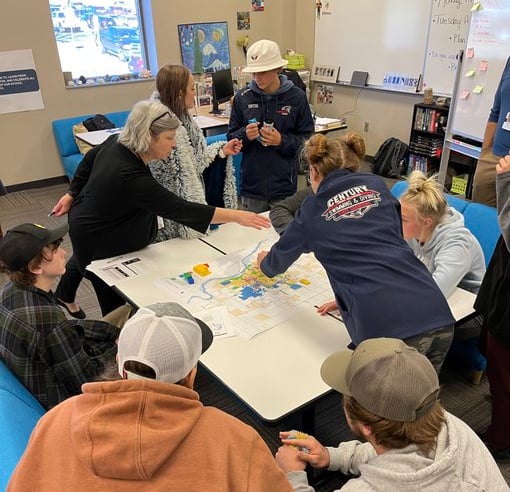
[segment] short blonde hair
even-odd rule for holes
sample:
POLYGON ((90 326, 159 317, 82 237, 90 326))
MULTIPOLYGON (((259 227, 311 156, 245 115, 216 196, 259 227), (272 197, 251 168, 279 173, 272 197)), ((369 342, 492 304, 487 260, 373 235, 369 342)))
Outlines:
POLYGON ((144 100, 135 104, 127 119, 126 124, 120 134, 118 142, 137 154, 147 152, 153 138, 163 132, 169 130, 174 130, 179 126, 179 122, 175 117, 171 116, 167 107, 159 101, 148 100, 144 100))
POLYGON ((325 135, 317 134, 311 137, 304 145, 303 153, 305 158, 311 166, 314 166, 321 176, 324 177, 331 172, 338 169, 346 169, 356 171, 359 169, 360 163, 365 154, 365 144, 361 136, 351 133, 340 139, 328 139, 325 135))
POLYGON ((448 204, 441 187, 437 180, 437 175, 427 177, 422 171, 414 170, 407 179, 408 183, 408 188, 399 199, 415 207, 417 218, 422 219, 430 217, 433 221, 434 225, 438 224, 444 216, 446 212, 448 204))

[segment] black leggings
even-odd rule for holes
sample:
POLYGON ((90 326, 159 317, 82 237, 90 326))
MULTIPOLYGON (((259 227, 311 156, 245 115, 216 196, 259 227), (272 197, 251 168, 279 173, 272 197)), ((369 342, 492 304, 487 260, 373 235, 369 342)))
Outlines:
POLYGON ((98 277, 96 275, 81 268, 74 254, 68 261, 66 267, 66 272, 61 278, 56 290, 56 297, 61 300, 67 303, 71 303, 75 301, 76 293, 80 283, 84 276, 91 281, 99 303, 101 310, 103 316, 125 303, 125 301, 114 289, 110 287, 98 277))

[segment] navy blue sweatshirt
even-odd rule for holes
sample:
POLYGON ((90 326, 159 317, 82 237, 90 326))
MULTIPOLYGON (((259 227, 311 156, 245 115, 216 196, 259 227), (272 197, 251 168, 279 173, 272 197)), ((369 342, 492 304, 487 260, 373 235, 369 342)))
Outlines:
POLYGON ((387 337, 403 339, 454 324, 454 320, 446 300, 425 266, 414 254, 403 238, 399 202, 393 197, 380 177, 370 174, 355 173, 345 170, 337 170, 327 175, 319 186, 317 193, 305 199, 295 218, 261 264, 262 271, 270 277, 283 272, 304 252, 313 252, 326 271, 349 334, 355 345, 368 338, 387 337))
POLYGON ((227 136, 227 139, 238 138, 243 141, 242 158, 242 172, 241 195, 267 201, 286 198, 296 192, 297 186, 297 154, 303 143, 314 131, 314 123, 305 94, 284 76, 280 76, 280 88, 272 94, 263 93, 253 80, 248 88, 242 89, 236 94, 231 114, 227 136), (281 146, 264 146, 257 140, 247 140, 245 128, 250 119, 256 119, 261 125, 264 121, 271 122, 282 135, 281 146))

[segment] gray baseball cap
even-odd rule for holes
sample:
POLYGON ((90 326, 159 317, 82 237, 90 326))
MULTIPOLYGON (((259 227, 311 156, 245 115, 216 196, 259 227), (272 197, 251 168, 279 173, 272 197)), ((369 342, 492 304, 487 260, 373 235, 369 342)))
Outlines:
POLYGON ((329 386, 345 395, 351 396, 368 411, 383 418, 394 421, 411 422, 429 412, 438 400, 439 392, 439 381, 435 369, 427 358, 401 340, 388 338, 377 338, 362 341, 354 351, 346 350, 337 352, 328 357, 321 366, 321 377, 329 386))

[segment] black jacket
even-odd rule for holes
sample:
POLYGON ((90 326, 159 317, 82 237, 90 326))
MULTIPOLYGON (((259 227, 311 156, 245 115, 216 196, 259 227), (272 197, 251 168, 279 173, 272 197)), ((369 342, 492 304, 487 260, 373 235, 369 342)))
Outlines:
POLYGON ((116 136, 112 136, 106 142, 90 150, 80 164, 70 189, 76 196, 69 213, 70 236, 73 244, 73 252, 83 269, 92 260, 123 254, 145 247, 154 240, 157 230, 157 216, 168 218, 205 233, 214 213, 214 207, 190 202, 180 198, 160 185, 153 177, 148 167, 134 153, 118 142, 116 136))

